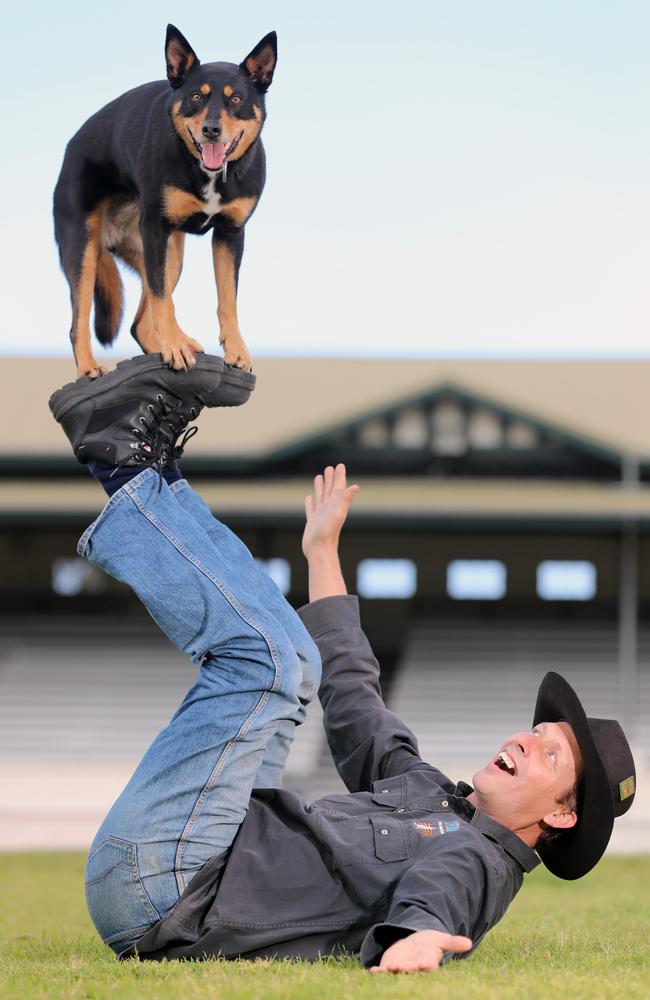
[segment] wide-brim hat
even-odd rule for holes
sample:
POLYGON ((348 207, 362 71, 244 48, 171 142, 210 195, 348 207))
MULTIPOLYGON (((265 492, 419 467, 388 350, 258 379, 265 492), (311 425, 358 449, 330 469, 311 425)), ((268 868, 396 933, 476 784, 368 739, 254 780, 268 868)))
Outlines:
POLYGON ((556 839, 540 844, 537 851, 545 866, 554 874, 563 879, 577 879, 588 873, 602 856, 610 839, 615 818, 627 812, 633 801, 636 788, 635 766, 629 744, 618 722, 610 719, 588 718, 575 691, 561 675, 551 671, 544 676, 539 688, 532 726, 545 722, 565 721, 570 724, 581 752, 584 767, 577 810, 578 817, 576 825, 556 839))

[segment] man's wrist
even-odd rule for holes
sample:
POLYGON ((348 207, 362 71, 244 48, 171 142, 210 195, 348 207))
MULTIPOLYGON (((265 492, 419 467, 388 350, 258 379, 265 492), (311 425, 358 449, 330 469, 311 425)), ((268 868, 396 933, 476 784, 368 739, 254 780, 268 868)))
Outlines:
POLYGON ((313 543, 309 550, 305 555, 309 565, 323 563, 328 563, 334 561, 338 562, 339 557, 338 546, 338 538, 330 541, 320 541, 313 543))

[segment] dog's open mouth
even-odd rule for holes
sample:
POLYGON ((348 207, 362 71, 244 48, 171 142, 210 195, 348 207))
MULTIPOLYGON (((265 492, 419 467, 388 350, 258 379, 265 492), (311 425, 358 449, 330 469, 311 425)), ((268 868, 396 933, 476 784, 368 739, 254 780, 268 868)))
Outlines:
POLYGON ((243 130, 228 144, 217 142, 200 144, 196 140, 190 131, 190 133, 196 149, 200 156, 202 164, 206 169, 213 170, 218 170, 223 167, 225 161, 237 148, 244 134, 243 130))

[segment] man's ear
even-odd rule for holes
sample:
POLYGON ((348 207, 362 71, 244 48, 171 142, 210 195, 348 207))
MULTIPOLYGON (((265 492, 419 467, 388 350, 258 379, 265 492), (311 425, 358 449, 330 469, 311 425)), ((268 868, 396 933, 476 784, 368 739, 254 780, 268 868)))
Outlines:
POLYGON ((175 89, 182 85, 188 72, 194 65, 198 65, 200 61, 191 46, 179 30, 173 24, 168 24, 166 33, 165 50, 167 77, 171 87, 175 89))
POLYGON ((557 811, 550 813, 543 817, 541 822, 547 826, 560 830, 567 830, 573 827, 577 822, 577 816, 576 811, 561 809, 557 811))
POLYGON ((272 31, 263 38, 240 64, 240 68, 248 75, 252 83, 262 92, 266 92, 272 81, 274 71, 277 61, 277 37, 276 32, 272 31))

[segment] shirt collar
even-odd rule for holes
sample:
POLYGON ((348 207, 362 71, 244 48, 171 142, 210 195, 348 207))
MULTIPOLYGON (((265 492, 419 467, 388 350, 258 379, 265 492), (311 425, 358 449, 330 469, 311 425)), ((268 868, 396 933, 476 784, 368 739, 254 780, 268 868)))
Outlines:
MULTIPOLYGON (((472 808, 473 811, 469 823, 490 839, 497 843, 528 873, 540 864, 540 859, 534 850, 527 845, 512 831, 480 811, 470 803, 464 801, 463 806, 472 808)), ((456 787, 456 794, 464 799, 473 791, 473 787, 460 780, 456 787)), ((463 811, 468 811, 465 807, 463 811)))

